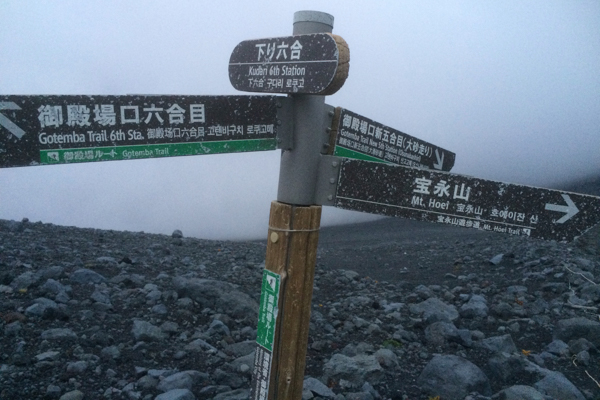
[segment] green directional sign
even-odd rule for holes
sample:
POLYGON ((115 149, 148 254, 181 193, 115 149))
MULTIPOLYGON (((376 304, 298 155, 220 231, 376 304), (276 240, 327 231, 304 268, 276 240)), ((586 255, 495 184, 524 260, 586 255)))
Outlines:
POLYGON ((0 168, 13 167, 103 161, 272 150, 277 148, 276 134, 287 127, 278 125, 277 111, 284 98, 271 96, 66 96, 0 96, 0 168))

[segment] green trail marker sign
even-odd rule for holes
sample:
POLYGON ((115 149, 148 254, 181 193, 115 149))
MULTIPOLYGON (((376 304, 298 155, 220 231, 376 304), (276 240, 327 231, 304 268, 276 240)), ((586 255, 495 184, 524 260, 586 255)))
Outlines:
POLYGON ((270 96, 128 96, 0 96, 0 167, 12 167, 102 161, 268 150, 275 150, 277 143, 276 136, 290 125, 279 125, 278 112, 286 98, 270 96))
POLYGON ((263 276, 258 325, 257 330, 257 343, 272 352, 273 348, 273 343, 275 322, 277 315, 277 307, 279 296, 279 291, 281 278, 278 274, 264 269, 263 276))
POLYGON ((259 318, 257 328, 257 348, 255 356, 253 373, 255 377, 252 383, 252 394, 251 398, 266 398, 268 390, 272 361, 276 322, 278 311, 278 307, 281 279, 280 275, 264 269, 263 274, 262 286, 259 310, 259 318))

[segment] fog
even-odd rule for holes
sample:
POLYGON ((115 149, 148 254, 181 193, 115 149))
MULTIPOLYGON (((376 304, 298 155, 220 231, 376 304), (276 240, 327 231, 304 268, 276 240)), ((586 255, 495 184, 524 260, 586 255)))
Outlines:
MULTIPOLYGON (((326 98, 327 104, 345 108, 457 153, 453 172, 489 179, 546 187, 572 179, 600 174, 600 3, 596 1, 461 2, 439 1, 254 1, 37 1, 5 0, 0 3, 0 94, 162 94, 221 95, 244 94, 233 89, 228 78, 228 61, 233 48, 243 40, 291 35, 294 11, 310 9, 327 12, 335 17, 334 32, 346 39, 351 53, 349 78, 339 92, 326 98)), ((0 217, 96 228, 167 233, 180 228, 186 236, 216 239, 254 239, 266 236, 270 202, 276 199, 280 151, 0 169, 0 217)), ((367 219, 373 216, 324 208, 324 226, 367 219)))

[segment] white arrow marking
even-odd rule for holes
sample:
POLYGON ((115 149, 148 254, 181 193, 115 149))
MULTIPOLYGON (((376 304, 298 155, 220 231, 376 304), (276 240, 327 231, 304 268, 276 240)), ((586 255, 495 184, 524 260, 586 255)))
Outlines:
POLYGON ((267 281, 269 285, 270 286, 272 291, 275 291, 275 278, 270 276, 267 276, 267 281))
POLYGON ((569 196, 565 194, 561 194, 567 205, 560 205, 547 203, 545 206, 545 210, 562 212, 566 214, 555 222, 561 224, 565 222, 575 215, 579 212, 579 210, 569 196))
MULTIPOLYGON (((5 116, 0 113, 0 125, 3 126, 11 132, 15 136, 19 139, 26 133, 24 131, 5 116)), ((0 110, 22 110, 19 106, 13 102, 0 102, 0 110)))
POLYGON ((445 155, 444 152, 441 152, 441 158, 437 148, 435 151, 437 161, 438 162, 433 164, 433 165, 435 169, 442 170, 444 158, 445 155))

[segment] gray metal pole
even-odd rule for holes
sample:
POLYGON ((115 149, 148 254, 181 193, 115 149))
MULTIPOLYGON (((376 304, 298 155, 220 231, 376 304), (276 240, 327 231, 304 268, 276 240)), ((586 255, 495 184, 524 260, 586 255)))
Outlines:
MULTIPOLYGON (((280 171, 277 201, 297 205, 308 205, 315 204, 315 192, 320 155, 327 137, 323 128, 325 113, 325 96, 311 95, 292 95, 294 101, 293 124, 293 150, 283 150, 280 163, 280 171)), ((299 11, 294 14, 293 35, 332 32, 334 19, 332 15, 316 11, 299 11)))

